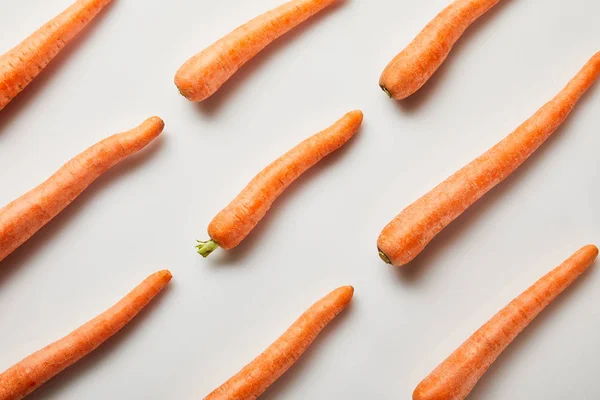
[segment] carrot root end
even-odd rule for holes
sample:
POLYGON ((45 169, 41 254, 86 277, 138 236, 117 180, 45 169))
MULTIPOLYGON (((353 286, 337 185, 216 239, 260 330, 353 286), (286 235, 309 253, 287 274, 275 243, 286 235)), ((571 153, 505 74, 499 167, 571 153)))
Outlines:
POLYGON ((380 88, 390 97, 388 98, 393 98, 392 94, 391 93, 384 85, 380 85, 380 88))
POLYGON ((212 239, 208 241, 198 241, 198 245, 196 246, 197 250, 197 251, 201 256, 205 258, 209 256, 212 252, 218 248, 220 246, 212 239))
POLYGON ((386 263, 391 265, 392 264, 391 260, 387 257, 387 255, 380 250, 379 251, 379 255, 382 260, 386 263))

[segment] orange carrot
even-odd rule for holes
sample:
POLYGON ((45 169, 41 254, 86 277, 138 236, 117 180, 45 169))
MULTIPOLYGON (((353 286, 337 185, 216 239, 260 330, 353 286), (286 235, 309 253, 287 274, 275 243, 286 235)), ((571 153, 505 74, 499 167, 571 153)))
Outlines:
POLYGON ((61 339, 34 353, 0 374, 0 400, 17 400, 23 398, 38 388, 43 384, 94 350, 125 326, 130 321, 168 284, 172 277, 170 271, 164 270, 150 276, 128 294, 114 306, 61 339))
POLYGON ((175 76, 175 83, 181 94, 191 101, 196 102, 202 101, 214 94, 235 72, 267 46, 281 36, 330 5, 336 2, 336 0, 293 0, 261 15, 241 26, 190 59, 178 70, 175 76))
POLYGON ((291 327, 261 354, 230 379, 207 396, 203 400, 252 400, 258 397, 282 375, 286 372, 305 351, 329 322, 345 309, 353 297, 354 289, 349 285, 335 290, 310 307, 291 327))
POLYGON ((404 99, 419 90, 431 77, 446 59, 455 44, 470 25, 501 0, 455 0, 431 21, 403 51, 396 56, 387 66, 380 78, 380 87, 391 97, 398 100, 404 99))
POLYGON ((504 350, 528 324, 589 267, 598 255, 598 248, 590 245, 580 250, 561 265, 546 275, 499 312, 476 332, 418 385, 413 394, 413 400, 461 400, 467 397, 470 392, 490 366, 504 350))
POLYGON ((208 227, 208 232, 211 240, 204 242, 199 241, 198 252, 205 258, 218 247, 229 249, 236 247, 254 228, 265 215, 273 203, 289 185, 307 170, 323 158, 343 145, 354 135, 362 123, 363 115, 361 111, 353 111, 348 113, 333 125, 325 130, 305 140, 269 165, 257 175, 227 207, 217 214, 208 227))
POLYGON ((567 117, 580 98, 593 83, 600 73, 600 53, 597 53, 555 98, 542 107, 538 112, 497 145, 466 166, 400 213, 382 232, 378 241, 379 254, 383 260, 396 266, 407 264, 417 256, 435 236, 480 198, 515 171, 561 124, 567 117))
POLYGON ((105 6, 109 4, 112 0, 78 0, 63 12, 45 24, 17 46, 0 56, 0 111, 31 82, 52 60, 105 6))
POLYGON ((153 117, 148 119, 138 127, 126 132, 114 135, 89 148, 62 166, 57 172, 44 182, 27 193, 0 209, 0 261, 6 257, 27 240, 73 201, 93 182, 107 170, 128 156, 142 149, 162 132, 165 123, 158 117, 153 117))

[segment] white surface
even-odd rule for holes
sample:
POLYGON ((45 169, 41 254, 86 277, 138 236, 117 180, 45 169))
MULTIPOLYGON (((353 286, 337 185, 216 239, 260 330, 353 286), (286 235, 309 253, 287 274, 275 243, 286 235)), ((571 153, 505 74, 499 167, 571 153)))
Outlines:
MULTIPOLYGON (((382 227, 404 207, 505 136, 551 98, 600 47, 599 2, 591 0, 504 1, 469 30, 438 74, 419 94, 401 104, 390 101, 376 86, 383 67, 448 1, 347 1, 294 31, 251 62, 215 96, 200 106, 185 102, 172 83, 175 71, 187 58, 248 19, 279 4, 281 0, 241 1, 205 1, 118 0, 0 115, 0 204, 5 204, 41 182, 68 159, 105 136, 131 128, 150 115, 161 115, 167 125, 161 140, 101 178, 58 217, 1 264, 0 276, 0 369, 4 369, 103 311, 153 271, 169 267, 175 276, 171 288, 127 328, 99 350, 37 391, 30 399, 199 399, 231 376, 281 334, 309 305, 336 287, 351 283, 356 289, 353 305, 323 333, 300 361, 261 398, 268 399, 408 399, 417 383, 493 314, 532 283, 586 243, 600 243, 600 197, 598 164, 600 87, 590 90, 566 124, 528 163, 441 234, 409 269, 397 270, 381 263, 374 244, 382 227), (294 184, 238 250, 216 252, 206 261, 194 252, 195 239, 206 239, 206 225, 262 167, 303 139, 357 107, 365 112, 364 127, 353 141, 294 184)), ((539 317, 486 374, 469 399, 599 399, 600 274, 593 270, 539 317)), ((7 50, 72 1, 0 0, 0 50, 7 50)))

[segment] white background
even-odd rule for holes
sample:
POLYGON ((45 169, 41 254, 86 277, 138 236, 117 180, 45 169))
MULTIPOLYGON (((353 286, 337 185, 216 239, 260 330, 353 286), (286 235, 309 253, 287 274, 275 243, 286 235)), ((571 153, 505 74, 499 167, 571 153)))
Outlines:
MULTIPOLYGON (((167 121, 164 135, 147 149, 109 171, 59 216, 0 264, 0 371, 64 335, 112 305, 150 273, 167 267, 175 274, 170 288, 133 322, 108 343, 31 395, 30 399, 199 399, 230 377, 280 335, 308 306, 338 286, 352 284, 357 290, 351 307, 326 329, 300 361, 261 398, 272 399, 408 399, 417 383, 493 314, 531 284, 586 243, 600 244, 599 171, 600 87, 591 89, 562 128, 519 170, 443 232, 409 268, 397 269, 384 265, 376 254, 376 238, 386 223, 411 202, 504 137, 559 91, 600 47, 600 2, 592 0, 504 0, 466 33, 437 75, 417 95, 401 103, 391 101, 377 88, 381 70, 448 1, 350 0, 328 10, 277 42, 240 71, 217 95, 200 105, 187 103, 172 84, 174 73, 185 60, 243 22, 279 4, 280 0, 243 1, 239 0, 118 0, 104 11, 16 100, 0 113, 0 204, 5 204, 40 183, 71 157, 108 135, 129 129, 155 113, 167 121), (264 165, 356 107, 365 111, 365 125, 351 143, 306 174, 284 194, 249 238, 234 251, 217 251, 206 261, 194 252, 195 239, 206 239, 206 225, 264 165)), ((529 327, 486 374, 469 399, 599 399, 600 273, 591 270, 529 327)), ((0 51, 6 51, 72 2, 68 0, 0 0, 0 51)))

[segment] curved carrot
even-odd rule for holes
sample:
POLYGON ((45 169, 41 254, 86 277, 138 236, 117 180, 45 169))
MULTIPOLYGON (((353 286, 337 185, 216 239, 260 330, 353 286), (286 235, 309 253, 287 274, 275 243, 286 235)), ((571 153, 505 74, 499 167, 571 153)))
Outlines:
POLYGON ((265 215, 273 203, 286 188, 307 170, 323 158, 343 145, 354 135, 362 123, 363 115, 361 111, 351 111, 330 127, 305 140, 269 165, 257 175, 227 207, 217 214, 210 224, 208 230, 211 240, 201 243, 197 246, 199 254, 206 257, 218 247, 230 249, 238 245, 253 229, 265 215))
POLYGON ((78 0, 63 12, 45 24, 17 46, 0 56, 0 111, 31 82, 52 60, 105 6, 109 4, 112 0, 78 0))
POLYGON ((504 350, 530 322, 588 268, 598 255, 598 249, 591 245, 583 248, 562 264, 542 278, 498 313, 476 332, 426 378, 418 385, 413 394, 413 400, 461 400, 466 398, 476 384, 491 365, 504 350))
POLYGON ((259 16, 238 28, 187 61, 177 72, 175 76, 175 83, 181 94, 191 101, 198 102, 211 96, 240 68, 276 39, 335 2, 337 0, 293 0, 259 16))
POLYGON ((470 25, 501 0, 456 0, 448 6, 427 25, 408 46, 391 61, 382 74, 380 80, 380 87, 391 97, 398 100, 404 99, 419 90, 437 70, 445 60, 455 44, 470 25))
POLYGON ((139 126, 129 131, 111 136, 89 148, 65 164, 47 180, 27 193, 0 209, 0 261, 2 260, 32 236, 74 200, 93 182, 107 170, 128 156, 142 149, 162 132, 165 123, 158 117, 153 117, 148 119, 139 126))
POLYGON ((594 82, 600 73, 600 52, 595 55, 556 97, 545 105, 533 116, 497 145, 463 168, 403 211, 383 229, 378 241, 379 252, 383 260, 396 266, 407 264, 417 256, 435 236, 480 198, 505 179, 525 161, 561 124, 567 117, 579 99, 594 82))
POLYGON ((150 276, 128 294, 114 306, 61 339, 34 353, 0 374, 0 400, 20 400, 38 388, 43 384, 94 350, 125 326, 130 321, 168 284, 172 277, 170 271, 164 270, 150 276))
POLYGON ((339 313, 343 311, 352 299, 354 290, 350 285, 335 290, 310 307, 291 327, 261 354, 230 379, 207 396, 203 400, 252 400, 258 397, 294 364, 297 359, 302 355, 326 325, 334 319, 339 313))

